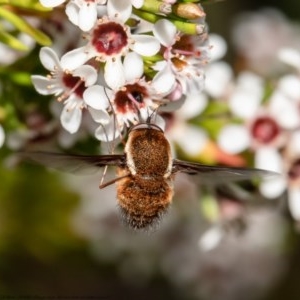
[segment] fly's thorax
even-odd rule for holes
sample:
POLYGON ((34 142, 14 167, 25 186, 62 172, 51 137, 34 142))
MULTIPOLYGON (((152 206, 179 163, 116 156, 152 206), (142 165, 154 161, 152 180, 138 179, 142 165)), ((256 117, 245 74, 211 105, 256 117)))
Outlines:
POLYGON ((154 176, 157 177, 167 178, 171 176, 172 161, 170 145, 163 132, 160 128, 146 123, 144 127, 133 129, 129 134, 128 140, 125 147, 125 151, 127 159, 127 165, 132 175, 136 175, 137 174, 145 178, 154 176))

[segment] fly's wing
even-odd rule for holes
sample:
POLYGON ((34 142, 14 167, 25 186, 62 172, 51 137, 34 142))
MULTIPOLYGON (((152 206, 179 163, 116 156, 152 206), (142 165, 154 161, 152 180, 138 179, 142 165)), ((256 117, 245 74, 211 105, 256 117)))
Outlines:
POLYGON ((58 170, 75 174, 93 174, 98 172, 101 167, 110 166, 122 166, 126 164, 125 158, 125 154, 119 155, 80 155, 71 155, 59 153, 41 152, 20 152, 18 154, 21 159, 27 160, 58 170))
POLYGON ((183 161, 175 159, 173 161, 173 167, 172 174, 181 173, 185 173, 191 175, 197 175, 199 178, 199 183, 204 185, 213 184, 225 184, 227 183, 241 181, 257 179, 266 179, 278 176, 280 176, 279 174, 271 171, 250 168, 236 167, 210 166, 197 163, 183 161))

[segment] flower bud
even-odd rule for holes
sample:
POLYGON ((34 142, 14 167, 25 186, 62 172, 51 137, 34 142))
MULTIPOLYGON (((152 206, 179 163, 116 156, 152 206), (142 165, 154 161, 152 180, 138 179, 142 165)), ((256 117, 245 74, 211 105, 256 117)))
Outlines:
POLYGON ((202 7, 194 3, 179 3, 172 6, 172 10, 174 14, 182 18, 184 18, 190 20, 199 19, 197 18, 205 17, 205 13, 202 8, 202 7))

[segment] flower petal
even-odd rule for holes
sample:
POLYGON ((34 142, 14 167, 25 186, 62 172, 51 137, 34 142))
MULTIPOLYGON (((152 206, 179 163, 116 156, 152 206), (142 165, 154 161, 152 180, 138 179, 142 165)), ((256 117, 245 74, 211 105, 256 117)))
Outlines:
POLYGON ((193 156, 197 155, 202 152, 203 149, 206 144, 208 139, 207 135, 204 131, 197 127, 196 126, 188 125, 189 126, 184 126, 181 130, 175 133, 176 135, 175 140, 176 138, 176 143, 189 155, 193 156))
POLYGON ((291 214, 295 220, 299 221, 300 219, 300 188, 297 186, 293 187, 290 187, 288 191, 288 203, 291 214))
POLYGON ((105 92, 105 88, 103 86, 95 85, 88 88, 84 91, 83 96, 85 103, 91 107, 97 110, 104 110, 109 106, 109 102, 107 98, 107 96, 105 92))
POLYGON ((77 132, 81 123, 82 115, 82 111, 81 109, 76 107, 72 109, 68 109, 70 108, 66 105, 63 109, 60 119, 62 125, 68 132, 72 134, 77 132))
POLYGON ((43 6, 48 7, 55 7, 65 2, 67 0, 40 0, 40 2, 43 6))
POLYGON ((123 1, 117 0, 109 0, 107 3, 107 11, 109 16, 112 17, 116 17, 121 20, 125 23, 131 15, 132 9, 131 1, 129 0, 121 0, 123 1))
POLYGON ((294 49, 292 48, 284 48, 279 51, 278 56, 280 60, 300 70, 300 53, 294 49))
POLYGON ((233 125, 228 125, 223 127, 220 132, 218 138, 217 142, 221 149, 228 153, 232 154, 236 154, 241 152, 245 150, 249 147, 250 143, 250 136, 249 132, 245 126, 231 124, 233 125))
POLYGON ((130 52, 125 56, 123 64, 125 75, 126 82, 127 81, 131 81, 137 79, 139 79, 143 74, 144 70, 144 66, 142 58, 137 54, 134 52, 130 52))
POLYGON ((124 69, 120 58, 116 58, 115 60, 108 60, 105 65, 104 72, 104 77, 107 84, 111 89, 116 90, 121 87, 125 84, 125 78, 124 69))
POLYGON ((66 6, 65 12, 68 17, 68 18, 74 25, 78 26, 79 24, 79 11, 80 9, 78 5, 73 2, 69 2, 66 6))
POLYGON ((74 70, 73 75, 74 76, 76 77, 77 76, 81 78, 85 81, 85 86, 90 86, 94 84, 97 80, 98 76, 98 74, 95 68, 89 65, 83 65, 74 70))
POLYGON ((109 116, 107 112, 108 111, 102 110, 97 110, 90 107, 88 109, 92 117, 95 122, 100 123, 104 125, 104 124, 108 124, 110 120, 109 116))
POLYGON ((239 75, 237 88, 229 100, 229 106, 234 114, 242 118, 246 119, 253 118, 256 114, 261 102, 263 95, 264 90, 262 78, 258 76, 249 72, 244 72, 239 75))
POLYGON ((282 157, 276 148, 270 147, 262 147, 257 150, 255 154, 255 167, 280 173, 284 172, 283 171, 283 162, 282 157))
POLYGON ((95 25, 97 18, 97 10, 96 3, 90 1, 88 2, 84 2, 80 9, 79 14, 78 20, 79 22, 78 24, 81 30, 85 31, 89 31, 95 25))
POLYGON ((132 39, 133 38, 135 42, 131 45, 131 49, 139 54, 143 56, 152 56, 156 54, 160 49, 160 44, 158 40, 155 37, 146 35, 132 35, 132 39))
POLYGON ((107 141, 112 141, 119 137, 119 130, 116 129, 115 123, 113 118, 111 118, 109 123, 107 124, 102 125, 97 128, 95 132, 95 137, 99 140, 109 142, 107 141))
POLYGON ((136 8, 141 8, 143 6, 144 2, 144 0, 131 0, 132 5, 136 8))
POLYGON ((52 71, 56 70, 57 68, 61 69, 59 60, 57 55, 54 50, 48 47, 42 47, 40 51, 39 56, 40 60, 43 65, 47 70, 52 71))
POLYGON ((68 52, 62 56, 61 61, 61 65, 63 69, 68 70, 73 70, 84 64, 89 58, 89 56, 87 52, 84 50, 87 48, 83 47, 79 47, 81 48, 78 48, 68 52))
POLYGON ((291 75, 286 75, 280 78, 279 82, 278 83, 278 89, 284 93, 287 97, 291 98, 291 100, 299 101, 300 89, 300 81, 299 76, 294 75, 290 74, 291 75))
POLYGON ((279 125, 285 129, 291 130, 299 127, 300 125, 300 115, 297 109, 297 103, 294 102, 289 99, 280 91, 275 91, 271 97, 269 104, 270 113, 271 113, 274 118, 275 118, 279 125))
POLYGON ((277 198, 283 194, 287 187, 287 183, 286 179, 282 176, 283 177, 279 176, 278 177, 267 179, 263 181, 262 182, 259 187, 259 189, 262 195, 267 198, 269 199, 273 199, 277 198))
POLYGON ((199 115, 205 108, 207 105, 208 101, 207 96, 203 93, 198 93, 196 94, 187 94, 186 99, 184 103, 178 112, 182 118, 186 119, 190 119, 195 117, 199 115))
POLYGON ((168 47, 174 44, 177 30, 174 24, 169 21, 165 19, 161 19, 154 24, 153 31, 154 36, 156 37, 163 46, 168 47))
POLYGON ((230 85, 230 81, 232 80, 233 76, 233 71, 231 67, 225 62, 216 62, 209 65, 208 66, 205 71, 205 90, 214 98, 219 98, 224 97, 230 85))
POLYGON ((38 93, 45 95, 55 94, 57 95, 63 92, 63 88, 58 86, 52 86, 52 84, 50 80, 46 77, 45 77, 38 75, 32 75, 31 78, 33 84, 38 93))
POLYGON ((223 232, 219 226, 215 226, 210 228, 200 237, 198 244, 201 250, 205 251, 209 251, 217 247, 220 243, 223 237, 223 232))
POLYGON ((2 126, 0 124, 0 149, 3 145, 5 140, 5 133, 2 126))
POLYGON ((210 34, 209 36, 209 40, 210 44, 212 47, 210 51, 210 57, 211 61, 214 61, 223 58, 227 51, 227 46, 226 42, 222 36, 215 34, 210 34))
POLYGON ((163 95, 171 92, 171 91, 175 84, 175 77, 169 65, 166 65, 164 69, 157 73, 154 77, 152 81, 152 85, 158 94, 162 94, 163 95))

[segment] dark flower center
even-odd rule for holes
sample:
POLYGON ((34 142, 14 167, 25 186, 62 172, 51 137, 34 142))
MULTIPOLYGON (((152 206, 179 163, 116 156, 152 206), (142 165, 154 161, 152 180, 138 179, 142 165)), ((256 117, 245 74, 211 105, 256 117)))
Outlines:
POLYGON ((128 37, 124 27, 117 23, 113 22, 106 23, 100 24, 94 29, 93 33, 92 44, 97 51, 98 52, 110 56, 120 53, 128 44, 128 37))
POLYGON ((64 73, 62 80, 65 86, 70 89, 72 93, 75 93, 78 97, 83 98, 83 92, 84 92, 86 88, 85 86, 85 82, 80 79, 81 78, 77 76, 73 76, 73 75, 68 73, 64 73))
POLYGON ((269 117, 260 117, 256 119, 252 125, 251 132, 254 139, 261 143, 266 144, 272 142, 278 135, 280 131, 279 127, 275 120, 269 117))
POLYGON ((299 178, 300 176, 300 159, 297 159, 292 165, 289 171, 288 170, 288 175, 291 180, 295 180, 299 178))
POLYGON ((145 97, 148 97, 148 93, 146 88, 138 84, 129 84, 123 87, 125 88, 121 90, 116 93, 114 101, 115 106, 117 111, 124 114, 131 111, 133 112, 137 112, 137 110, 141 108, 146 104, 143 102, 145 97))
POLYGON ((190 36, 186 35, 184 35, 180 37, 180 38, 173 46, 173 53, 176 54, 187 56, 199 57, 201 54, 201 52, 199 50, 195 49, 193 42, 190 36))

